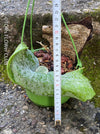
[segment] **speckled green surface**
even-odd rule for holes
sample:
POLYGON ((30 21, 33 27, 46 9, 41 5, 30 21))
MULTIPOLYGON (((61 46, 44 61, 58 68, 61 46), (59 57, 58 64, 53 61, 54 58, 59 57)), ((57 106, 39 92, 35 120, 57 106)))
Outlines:
MULTIPOLYGON (((27 47, 28 46, 24 44, 26 43, 20 43, 14 52, 11 56, 8 61, 7 68, 7 72, 9 77, 11 81, 21 86, 27 90, 29 90, 33 95, 33 99, 30 99, 34 102, 40 105, 40 104, 44 106, 51 106, 51 104, 44 102, 47 102, 49 96, 54 96, 54 75, 53 71, 45 73, 45 67, 42 67, 43 71, 42 72, 38 71, 40 70, 36 71, 39 66, 39 62, 37 58, 34 55, 27 47), (38 96, 46 96, 46 97, 47 98, 43 99, 44 97, 38 97, 38 99, 34 99, 36 98, 36 94, 38 96), (41 99, 44 100, 41 104, 41 99), (34 96, 35 94, 35 98, 34 96)), ((83 70, 83 68, 80 68, 80 69, 70 72, 66 73, 63 75, 61 75, 61 95, 63 100, 63 96, 68 98, 64 98, 64 100, 65 102, 65 99, 68 100, 69 97, 72 97, 80 100, 86 102, 84 101, 91 100, 94 96, 95 94, 89 80, 82 74, 83 70)), ((29 93, 27 97, 31 98, 29 93)), ((53 102, 52 106, 54 104, 53 102)))
POLYGON ((82 62, 84 67, 85 67, 84 71, 84 75, 90 79, 88 80, 90 80, 93 87, 96 93, 96 95, 93 100, 95 103, 95 105, 100 107, 100 36, 94 36, 86 45, 84 49, 83 50, 81 57, 82 62))

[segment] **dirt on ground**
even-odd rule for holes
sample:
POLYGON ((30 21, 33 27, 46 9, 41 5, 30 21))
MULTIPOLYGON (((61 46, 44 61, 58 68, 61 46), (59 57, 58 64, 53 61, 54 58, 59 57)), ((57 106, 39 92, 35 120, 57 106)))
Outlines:
POLYGON ((69 101, 62 105, 62 123, 61 127, 55 127, 54 124, 54 107, 41 107, 36 105, 28 99, 28 98, 24 90, 22 90, 20 86, 8 84, 3 83, 5 82, 0 82, 0 134, 100 134, 100 108, 95 108, 94 103, 89 101, 85 102, 82 102, 71 98, 69 101))

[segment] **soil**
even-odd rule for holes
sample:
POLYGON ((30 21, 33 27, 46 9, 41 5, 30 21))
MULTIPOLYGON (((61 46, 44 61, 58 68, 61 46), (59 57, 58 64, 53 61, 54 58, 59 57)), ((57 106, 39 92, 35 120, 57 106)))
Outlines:
MULTIPOLYGON (((50 48, 48 51, 44 50, 46 51, 41 50, 34 52, 34 54, 38 59, 41 66, 46 66, 47 67, 49 71, 54 71, 53 59, 53 55, 50 50, 50 48)), ((73 64, 73 60, 69 57, 65 55, 62 55, 61 58, 61 74, 66 74, 64 73, 69 72, 75 69, 75 65, 73 64)))
POLYGON ((85 102, 82 102, 75 99, 70 99, 69 101, 62 105, 62 125, 57 127, 54 126, 54 108, 52 107, 41 107, 36 105, 28 99, 28 98, 25 92, 21 87, 16 85, 6 84, 4 82, 0 82, 0 134, 47 134, 100 134, 100 108, 95 108, 94 103, 89 101, 85 102))

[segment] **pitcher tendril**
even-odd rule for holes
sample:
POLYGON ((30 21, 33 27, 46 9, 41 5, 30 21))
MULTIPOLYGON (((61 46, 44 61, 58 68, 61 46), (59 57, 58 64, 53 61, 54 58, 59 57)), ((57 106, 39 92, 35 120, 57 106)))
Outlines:
POLYGON ((24 35, 25 27, 27 16, 28 11, 30 3, 30 0, 28 0, 28 2, 25 15, 24 22, 23 26, 21 39, 21 44, 23 41, 24 35))
POLYGON ((32 17, 33 13, 34 5, 35 0, 33 0, 32 8, 31 12, 30 23, 30 34, 31 46, 31 51, 35 52, 34 51, 33 47, 32 34, 32 17))
POLYGON ((77 58, 77 62, 78 61, 76 68, 77 67, 81 68, 82 66, 81 60, 79 58, 77 50, 73 39, 70 32, 65 20, 63 14, 61 12, 61 16, 67 30, 73 45, 77 58))

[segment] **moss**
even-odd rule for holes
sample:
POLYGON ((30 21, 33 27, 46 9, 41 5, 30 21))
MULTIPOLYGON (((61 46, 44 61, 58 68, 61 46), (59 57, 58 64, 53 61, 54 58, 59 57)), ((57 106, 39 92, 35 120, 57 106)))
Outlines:
POLYGON ((9 112, 13 106, 14 105, 9 105, 5 108, 3 108, 3 110, 1 112, 2 114, 5 113, 6 108, 9 112))
POLYGON ((42 19, 42 25, 48 25, 52 24, 52 15, 48 13, 49 14, 45 14, 42 19))
POLYGON ((100 22, 100 9, 94 9, 94 12, 91 12, 91 15, 95 20, 100 22))
POLYGON ((65 18, 66 22, 75 22, 76 21, 77 22, 82 19, 86 17, 91 16, 95 21, 99 21, 100 23, 100 9, 94 9, 93 11, 89 12, 84 12, 84 13, 80 15, 81 14, 75 14, 63 13, 63 14, 65 18))
POLYGON ((2 60, 2 63, 0 65, 0 82, 4 81, 2 82, 13 84, 8 77, 7 72, 6 64, 5 66, 2 60))
POLYGON ((7 108, 8 111, 10 111, 13 106, 14 105, 8 105, 7 108))
MULTIPOLYGON (((35 15, 33 16, 32 27, 32 31, 33 37, 32 35, 33 39, 33 45, 34 43, 35 45, 36 41, 41 41, 42 39, 42 25, 43 17, 40 15, 35 15)), ((29 16, 28 14, 25 28, 24 41, 24 43, 25 41, 27 45, 30 49, 30 14, 29 16)), ((19 37, 21 37, 22 30, 23 26, 24 16, 22 16, 18 17, 18 19, 16 21, 16 26, 18 30, 19 37)), ((40 47, 40 45, 36 44, 35 47, 36 48, 40 47)))
POLYGON ((1 36, 0 41, 0 63, 2 60, 1 59, 3 58, 4 52, 4 33, 0 33, 0 38, 1 36), (2 44, 2 45, 1 46, 1 44, 2 44))
MULTIPOLYGON (((67 23, 71 23, 77 21, 78 21, 83 17, 81 16, 80 16, 77 14, 78 15, 74 14, 69 14, 64 12, 63 15, 67 23)), ((63 22, 62 21, 62 23, 63 23, 63 22)))
POLYGON ((4 109, 0 112, 3 113, 5 112, 5 108, 2 108, 4 109))
POLYGON ((95 21, 99 21, 100 23, 100 9, 94 9, 94 11, 88 12, 84 12, 84 16, 83 14, 84 17, 91 16, 95 21))
POLYGON ((100 107, 100 37, 98 36, 94 36, 93 39, 88 42, 83 50, 81 57, 82 62, 84 67, 85 67, 84 71, 84 75, 90 80, 93 87, 96 93, 96 95, 93 100, 95 103, 95 105, 100 107))

